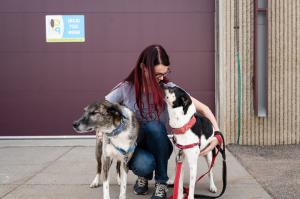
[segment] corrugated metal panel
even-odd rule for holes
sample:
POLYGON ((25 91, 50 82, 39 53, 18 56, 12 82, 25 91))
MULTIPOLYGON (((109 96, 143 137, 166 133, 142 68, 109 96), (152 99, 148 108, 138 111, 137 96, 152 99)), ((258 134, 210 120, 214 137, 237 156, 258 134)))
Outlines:
MULTIPOLYGON (((300 138, 300 75, 299 63, 300 53, 300 0, 286 0, 288 1, 276 0, 268 1, 268 66, 267 70, 268 78, 268 115, 264 118, 255 117, 253 106, 253 85, 252 81, 253 73, 253 18, 254 0, 243 0, 239 2, 239 50, 241 58, 242 87, 241 130, 240 144, 251 145, 300 144, 300 138)), ((238 135, 237 128, 237 102, 238 89, 237 85, 238 79, 234 43, 235 36, 234 31, 234 0, 220 1, 220 31, 220 63, 219 76, 220 96, 224 99, 220 104, 219 116, 221 129, 226 133, 227 143, 236 143, 238 135)))

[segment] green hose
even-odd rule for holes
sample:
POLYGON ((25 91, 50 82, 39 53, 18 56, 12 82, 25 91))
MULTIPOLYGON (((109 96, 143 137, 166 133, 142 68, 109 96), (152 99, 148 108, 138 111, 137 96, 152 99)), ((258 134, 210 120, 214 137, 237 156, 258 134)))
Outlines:
POLYGON ((234 3, 234 30, 235 28, 234 35, 235 41, 234 45, 234 49, 236 53, 238 76, 238 105, 237 109, 238 121, 238 125, 237 134, 238 132, 237 144, 240 144, 240 140, 241 124, 241 97, 242 93, 241 74, 240 53, 239 55, 239 0, 235 0, 234 3))
POLYGON ((237 144, 240 144, 240 139, 241 123, 241 93, 242 89, 241 82, 241 73, 240 56, 238 51, 237 53, 237 58, 238 74, 238 135, 237 144))

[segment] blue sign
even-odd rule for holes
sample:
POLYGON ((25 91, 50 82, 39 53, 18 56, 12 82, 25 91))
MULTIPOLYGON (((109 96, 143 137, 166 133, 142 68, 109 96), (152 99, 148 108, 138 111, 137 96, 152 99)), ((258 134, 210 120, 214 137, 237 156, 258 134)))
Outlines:
POLYGON ((84 42, 85 40, 85 32, 84 15, 47 15, 46 18, 46 41, 49 42, 84 42))

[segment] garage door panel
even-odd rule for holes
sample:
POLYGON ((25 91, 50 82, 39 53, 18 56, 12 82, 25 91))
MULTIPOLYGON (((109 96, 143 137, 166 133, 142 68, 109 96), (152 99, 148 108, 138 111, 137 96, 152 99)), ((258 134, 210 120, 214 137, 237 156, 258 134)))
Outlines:
POLYGON ((173 71, 171 74, 171 78, 175 80, 179 85, 184 84, 186 89, 191 91, 196 90, 206 91, 204 90, 214 90, 214 52, 176 52, 174 53, 170 52, 171 59, 171 66, 173 71))
MULTIPOLYGON (((6 116, 1 118, 0 122, 1 130, 1 136, 7 136, 16 135, 14 136, 25 135, 31 136, 40 135, 77 135, 72 128, 72 122, 79 117, 80 117, 84 107, 90 103, 100 100, 99 96, 104 96, 106 92, 101 90, 98 92, 91 92, 83 91, 79 93, 55 92, 39 93, 38 95, 35 93, 24 93, 21 97, 7 94, 2 96, 0 100, 2 111, 1 109, 1 114, 6 116), (13 122, 16 125, 12 125, 13 122), (17 114, 15 114, 18 109, 17 114)), ((208 91, 191 91, 191 95, 207 105, 214 111, 214 101, 210 99, 214 98, 214 92, 208 91)))
MULTIPOLYGON (((63 90, 68 91, 75 90, 97 90, 96 84, 100 88, 109 89, 127 76, 134 66, 134 63, 138 56, 138 52, 134 53, 68 53, 68 54, 54 53, 43 54, 37 53, 18 53, 17 55, 12 53, 7 53, 2 60, 2 67, 0 75, 0 91, 7 91, 12 90, 19 91, 26 90, 30 91, 51 90, 63 90), (54 60, 51 62, 45 62, 45 60, 54 60), (12 62, 10 60, 18 60, 12 62)), ((173 71, 171 78, 180 83, 185 81, 189 78, 191 74, 196 74, 191 84, 187 88, 195 88, 193 83, 197 83, 197 89, 205 90, 214 89, 213 85, 214 81, 213 52, 189 52, 181 53, 170 51, 171 63, 171 67, 173 71), (206 84, 200 83, 203 81, 208 83, 206 84)))
POLYGON ((105 32, 99 29, 99 32, 93 32, 102 36, 106 40, 101 40, 95 45, 102 46, 104 50, 114 51, 119 50, 121 51, 126 50, 119 46, 125 46, 130 51, 136 51, 152 43, 162 43, 174 51, 199 51, 214 50, 214 45, 210 38, 214 34, 212 25, 208 19, 211 19, 211 14, 145 14, 141 15, 114 15, 113 22, 107 26, 108 32, 112 32, 117 34, 105 34, 105 32), (192 28, 189 23, 195 24, 192 28))
POLYGON ((180 0, 124 0, 108 0, 104 1, 96 0, 85 0, 83 4, 81 0, 42 0, 44 1, 30 0, 23 1, 17 0, 1 0, 0 12, 41 12, 41 10, 45 12, 59 13, 60 14, 68 12, 74 13, 75 12, 139 12, 210 12, 214 10, 214 2, 211 0, 191 0, 187 3, 186 1, 180 0))
POLYGON ((191 95, 197 99, 199 100, 210 108, 212 112, 215 112, 215 100, 211 100, 214 99, 215 95, 214 91, 206 91, 200 90, 202 91, 195 91, 191 92, 191 95))
POLYGON ((26 91, 55 90, 74 91, 78 90, 82 91, 87 90, 109 89, 127 76, 129 72, 133 67, 134 61, 137 57, 137 53, 69 53, 65 54, 59 53, 50 53, 46 54, 34 53, 20 53, 16 54, 10 53, 6 53, 2 60, 0 78, 0 91, 26 91), (54 60, 50 62, 44 60, 54 60), (19 60, 17 61, 10 61, 12 60, 19 60))
POLYGON ((98 96, 104 96, 105 91, 100 90, 97 92, 90 92, 86 91, 74 92, 59 92, 51 91, 35 93, 37 92, 23 92, 21 96, 20 93, 17 95, 13 93, 2 93, 0 98, 1 108, 1 114, 2 116, 0 121, 1 131, 0 136, 17 135, 77 135, 72 128, 72 122, 79 117, 82 112, 83 114, 83 108, 90 103, 102 99, 98 96))
POLYGON ((214 44, 211 38, 214 34, 213 19, 213 13, 150 13, 138 14, 134 13, 126 14, 116 14, 112 13, 104 14, 96 14, 86 14, 86 42, 82 43, 46 43, 45 28, 45 16, 42 14, 2 14, 1 19, 2 26, 7 28, 0 28, 0 43, 1 41, 0 51, 5 52, 9 51, 18 52, 63 52, 118 52, 138 52, 146 46, 153 43, 162 43, 166 45, 171 49, 175 51, 201 51, 214 50, 214 44), (34 31, 39 27, 42 31, 34 31))

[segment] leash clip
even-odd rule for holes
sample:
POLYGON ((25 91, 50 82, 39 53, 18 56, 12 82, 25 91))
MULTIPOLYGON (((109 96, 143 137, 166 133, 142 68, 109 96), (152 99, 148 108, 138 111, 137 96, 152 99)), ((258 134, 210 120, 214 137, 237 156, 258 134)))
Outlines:
POLYGON ((180 149, 176 157, 176 162, 183 162, 183 157, 184 153, 183 155, 183 151, 184 150, 180 149))
POLYGON ((128 154, 127 154, 125 155, 124 156, 124 161, 126 165, 128 164, 129 160, 128 154))

